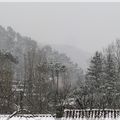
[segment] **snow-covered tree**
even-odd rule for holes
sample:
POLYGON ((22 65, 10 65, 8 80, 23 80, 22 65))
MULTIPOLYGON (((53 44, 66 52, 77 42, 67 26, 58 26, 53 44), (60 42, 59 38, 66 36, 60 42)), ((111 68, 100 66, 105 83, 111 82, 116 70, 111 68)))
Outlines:
MULTIPOLYGON (((90 106, 88 107, 95 107, 95 106, 96 104, 94 103, 94 106, 93 103, 94 102, 98 103, 97 102, 96 99, 97 96, 100 95, 101 91, 101 88, 103 84, 103 58, 102 53, 101 53, 97 51, 93 57, 92 58, 90 62, 90 65, 87 71, 86 78, 86 85, 87 85, 89 90, 87 91, 89 91, 88 95, 89 93, 89 98, 90 98, 89 102, 90 106)), ((98 107, 100 106, 96 106, 97 107, 98 107)))
POLYGON ((104 65, 104 91, 106 98, 107 102, 106 100, 106 104, 107 106, 105 107, 112 107, 110 108, 114 107, 113 104, 114 100, 115 102, 114 95, 115 97, 117 90, 116 92, 117 79, 116 64, 115 57, 113 47, 111 44, 106 50, 104 65))

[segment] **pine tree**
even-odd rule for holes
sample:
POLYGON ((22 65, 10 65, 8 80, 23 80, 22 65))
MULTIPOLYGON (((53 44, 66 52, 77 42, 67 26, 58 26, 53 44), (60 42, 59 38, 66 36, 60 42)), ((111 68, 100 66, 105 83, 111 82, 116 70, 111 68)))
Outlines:
POLYGON ((92 86, 93 83, 94 90, 97 90, 100 86, 101 81, 102 77, 101 79, 103 71, 103 63, 102 54, 98 52, 96 52, 94 57, 92 59, 90 63, 90 65, 87 72, 87 78, 90 82, 92 86))
POLYGON ((87 71, 86 78, 86 84, 88 87, 90 95, 89 97, 90 101, 89 99, 90 104, 89 102, 90 107, 95 107, 99 107, 101 105, 97 104, 100 102, 98 101, 97 100, 98 95, 101 96, 99 95, 101 92, 101 88, 103 84, 102 85, 103 81, 103 60, 102 53, 101 53, 97 51, 91 60, 90 65, 87 71), (93 102, 94 102, 94 106, 93 106, 93 102))
POLYGON ((105 56, 104 69, 104 83, 105 81, 104 87, 106 99, 107 101, 106 100, 107 106, 105 107, 111 108, 116 107, 113 105, 114 103, 115 98, 114 100, 115 96, 115 95, 117 91, 116 90, 116 84, 117 80, 116 75, 116 66, 114 54, 112 50, 112 49, 111 45, 109 48, 108 46, 107 53, 105 56))

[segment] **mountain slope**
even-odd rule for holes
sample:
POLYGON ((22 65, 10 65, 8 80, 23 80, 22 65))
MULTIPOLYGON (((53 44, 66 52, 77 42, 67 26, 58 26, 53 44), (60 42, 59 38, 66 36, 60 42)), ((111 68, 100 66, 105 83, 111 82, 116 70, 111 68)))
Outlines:
POLYGON ((87 68, 89 61, 89 60, 91 56, 92 55, 76 47, 67 45, 57 45, 53 44, 55 45, 51 45, 54 49, 60 51, 58 52, 64 53, 71 58, 72 61, 76 62, 79 66, 85 70, 87 68))

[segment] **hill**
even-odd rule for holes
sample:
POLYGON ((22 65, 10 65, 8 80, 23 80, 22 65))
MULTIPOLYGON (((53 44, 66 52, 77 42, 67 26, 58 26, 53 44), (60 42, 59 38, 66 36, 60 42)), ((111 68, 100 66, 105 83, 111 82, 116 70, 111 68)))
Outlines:
POLYGON ((61 53, 65 53, 68 57, 69 56, 71 60, 75 63, 77 63, 79 67, 80 67, 84 70, 86 70, 87 66, 88 66, 89 60, 91 56, 91 54, 86 52, 87 51, 84 51, 79 48, 73 46, 67 45, 57 45, 53 44, 55 45, 50 45, 55 49, 57 50, 61 53))

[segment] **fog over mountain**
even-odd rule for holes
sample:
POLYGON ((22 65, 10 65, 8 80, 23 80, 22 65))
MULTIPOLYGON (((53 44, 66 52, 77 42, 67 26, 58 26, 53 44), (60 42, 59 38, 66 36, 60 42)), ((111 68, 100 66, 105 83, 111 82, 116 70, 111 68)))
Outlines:
POLYGON ((82 50, 82 49, 72 46, 68 45, 64 45, 52 44, 51 46, 55 49, 62 53, 65 53, 68 57, 72 58, 70 59, 79 65, 79 66, 85 70, 87 68, 90 58, 92 55, 92 54, 82 50))
POLYGON ((1 3, 0 12, 0 24, 4 27, 11 26, 14 30, 19 32, 23 35, 26 36, 30 36, 35 40, 42 43, 51 44, 65 44, 80 48, 81 49, 88 52, 93 53, 97 50, 101 50, 102 48, 106 46, 117 38, 120 38, 120 23, 119 25, 120 17, 120 3, 6 3, 1 3))

